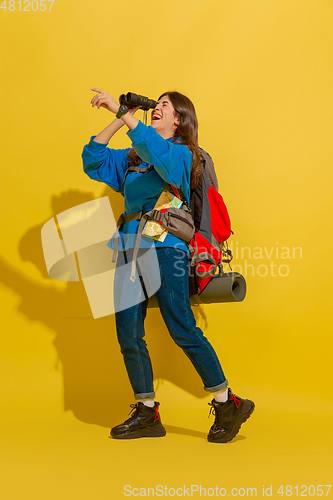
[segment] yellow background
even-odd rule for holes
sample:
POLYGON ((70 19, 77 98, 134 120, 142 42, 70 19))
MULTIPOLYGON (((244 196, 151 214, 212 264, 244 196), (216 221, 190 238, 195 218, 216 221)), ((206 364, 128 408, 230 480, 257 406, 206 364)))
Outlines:
MULTIPOLYGON (((0 9, 1 42, 1 324, 1 497, 5 499, 33 498, 38 499, 122 499, 125 485, 142 488, 165 485, 169 488, 188 486, 238 488, 257 487, 260 498, 263 486, 273 486, 273 498, 282 498, 276 491, 282 485, 296 486, 332 483, 332 257, 333 0, 261 0, 81 1, 55 0, 50 12, 28 12, 0 9), (218 353, 233 392, 256 401, 256 411, 233 442, 223 446, 206 442, 206 435, 214 418, 207 419, 209 397, 186 357, 169 338, 158 311, 150 310, 147 320, 147 339, 152 357, 162 420, 169 432, 164 439, 123 441, 108 440, 109 428, 123 421, 133 399, 115 336, 114 317, 93 320, 82 284, 50 281, 42 257, 40 227, 56 214, 93 198, 109 195, 114 214, 122 213, 122 197, 83 175, 81 157, 82 146, 110 122, 110 113, 90 107, 91 87, 98 87, 117 96, 130 90, 156 99, 163 91, 175 89, 188 95, 195 103, 199 120, 199 143, 212 155, 235 235, 229 240, 234 248, 249 247, 234 260, 235 271, 242 269, 249 289, 244 303, 208 305, 195 312, 199 322, 218 353), (300 248, 293 258, 281 258, 282 248, 300 248), (268 258, 254 257, 256 247, 273 254, 268 258)), ((128 147, 129 141, 122 129, 113 140, 112 147, 128 147)))

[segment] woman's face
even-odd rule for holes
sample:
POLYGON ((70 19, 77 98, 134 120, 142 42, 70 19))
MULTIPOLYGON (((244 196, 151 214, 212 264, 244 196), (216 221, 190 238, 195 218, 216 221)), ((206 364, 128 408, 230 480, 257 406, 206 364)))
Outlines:
POLYGON ((158 102, 157 106, 152 110, 151 121, 151 126, 165 139, 173 137, 179 123, 179 119, 176 115, 174 108, 168 96, 164 95, 158 102))

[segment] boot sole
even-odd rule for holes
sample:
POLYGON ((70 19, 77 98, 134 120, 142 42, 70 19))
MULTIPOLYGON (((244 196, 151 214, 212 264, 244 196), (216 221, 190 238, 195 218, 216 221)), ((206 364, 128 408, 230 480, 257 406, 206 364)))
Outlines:
POLYGON ((219 438, 213 439, 209 437, 208 436, 208 440, 209 442, 220 443, 225 443, 231 441, 238 433, 240 429, 242 424, 250 417, 253 412, 255 408, 255 403, 251 402, 252 403, 249 409, 248 409, 243 413, 241 412, 238 416, 232 429, 230 433, 226 435, 219 438))
POLYGON ((144 428, 136 430, 137 431, 124 432, 123 434, 113 435, 111 430, 110 434, 113 438, 118 439, 135 439, 145 437, 162 437, 166 435, 166 431, 162 424, 161 424, 153 426, 144 428))

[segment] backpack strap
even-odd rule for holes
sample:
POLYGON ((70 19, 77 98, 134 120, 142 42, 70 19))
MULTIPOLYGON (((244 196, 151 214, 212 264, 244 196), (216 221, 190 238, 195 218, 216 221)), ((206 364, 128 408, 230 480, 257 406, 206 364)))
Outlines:
POLYGON ((180 188, 175 188, 173 185, 169 184, 165 181, 164 180, 164 185, 163 189, 166 191, 169 191, 169 185, 177 198, 181 200, 183 204, 182 205, 181 210, 185 210, 186 212, 191 213, 191 209, 188 206, 188 205, 187 201, 182 192, 180 188))
POLYGON ((147 167, 131 166, 126 169, 123 180, 122 189, 124 192, 124 186, 126 178, 129 173, 134 171, 138 173, 142 173, 153 170, 154 169, 154 165, 150 165, 147 167))
POLYGON ((199 278, 204 279, 214 275, 216 271, 218 265, 216 259, 208 251, 199 253, 198 250, 198 246, 196 242, 194 237, 191 242, 195 247, 190 244, 189 249, 192 254, 190 265, 192 266, 196 266, 196 264, 202 262, 206 262, 211 263, 213 267, 208 271, 204 271, 206 272, 196 270, 196 273, 199 278))
POLYGON ((218 182, 215 170, 213 161, 209 154, 201 148, 199 148, 200 155, 201 159, 201 165, 202 169, 204 169, 208 178, 210 182, 217 191, 219 190, 218 186, 218 182))
POLYGON ((146 212, 144 211, 134 213, 124 216, 122 213, 118 219, 117 223, 117 227, 115 235, 113 253, 112 260, 113 264, 116 260, 118 250, 119 230, 121 225, 132 220, 140 220, 146 212))

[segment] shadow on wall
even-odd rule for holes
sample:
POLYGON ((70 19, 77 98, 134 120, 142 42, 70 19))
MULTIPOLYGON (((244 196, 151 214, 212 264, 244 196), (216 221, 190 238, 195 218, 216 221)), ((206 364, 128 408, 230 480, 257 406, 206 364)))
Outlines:
MULTIPOLYGON (((1 282, 22 297, 18 310, 30 320, 41 322, 55 333, 54 343, 63 371, 64 397, 64 410, 71 410, 78 419, 84 422, 109 427, 119 423, 124 417, 124 410, 133 400, 133 396, 117 340, 114 315, 93 320, 87 297, 82 282, 68 282, 65 291, 59 291, 48 276, 41 243, 41 227, 52 217, 70 208, 94 199, 93 193, 83 193, 74 189, 51 199, 52 214, 39 225, 28 230, 20 241, 19 250, 22 261, 30 261, 38 268, 44 278, 49 279, 49 285, 42 284, 27 277, 1 258, 1 282)), ((208 395, 203 389, 203 383, 190 362, 181 349, 176 346, 169 335, 158 309, 149 309, 145 323, 146 337, 152 361, 155 379, 165 379, 199 398, 208 395)), ((109 196, 112 209, 116 217, 122 213, 123 199, 107 187, 101 196, 109 196)))

